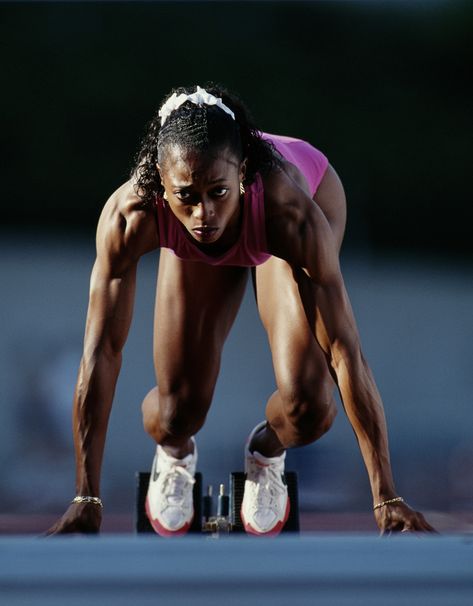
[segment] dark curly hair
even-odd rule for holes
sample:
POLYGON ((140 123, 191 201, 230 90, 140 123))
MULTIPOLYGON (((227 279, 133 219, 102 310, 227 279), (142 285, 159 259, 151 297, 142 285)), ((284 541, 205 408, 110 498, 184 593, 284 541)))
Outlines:
MULTIPOLYGON (((203 152, 215 149, 229 148, 242 161, 246 156, 247 162, 244 183, 249 185, 254 180, 256 173, 266 174, 272 168, 279 165, 278 155, 271 143, 262 139, 260 132, 253 124, 248 111, 239 99, 218 85, 209 84, 204 87, 208 92, 221 99, 235 114, 235 121, 231 116, 215 105, 198 105, 187 101, 171 113, 162 127, 158 111, 149 124, 130 175, 135 182, 136 191, 145 204, 153 202, 157 196, 162 196, 163 190, 156 164, 162 164, 168 148, 172 145, 203 152)), ((162 103, 167 101, 172 94, 193 94, 197 86, 174 88, 162 103)))

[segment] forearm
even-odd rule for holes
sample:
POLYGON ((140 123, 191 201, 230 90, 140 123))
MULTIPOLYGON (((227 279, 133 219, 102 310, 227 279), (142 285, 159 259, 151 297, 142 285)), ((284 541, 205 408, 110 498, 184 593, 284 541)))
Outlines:
POLYGON ((384 412, 380 395, 371 372, 360 351, 342 358, 336 365, 336 372, 340 391, 344 407, 352 427, 355 433, 369 477, 374 504, 396 496, 390 461, 387 430, 384 412))
POLYGON ((121 364, 121 353, 108 354, 100 352, 88 359, 84 356, 81 362, 75 394, 74 403, 73 421, 76 462, 76 492, 81 495, 100 496, 100 475, 107 429, 116 384, 121 364))
POLYGON ((387 431, 382 401, 370 369, 361 352, 360 339, 352 309, 340 272, 318 290, 318 300, 324 330, 319 332, 326 343, 344 407, 359 444, 362 456, 368 472, 374 502, 378 503, 396 496, 389 455, 387 431))

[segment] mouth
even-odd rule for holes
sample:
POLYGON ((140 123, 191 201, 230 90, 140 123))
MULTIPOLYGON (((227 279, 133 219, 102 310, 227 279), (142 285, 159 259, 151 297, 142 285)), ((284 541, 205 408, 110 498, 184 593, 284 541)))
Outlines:
POLYGON ((218 227, 206 226, 198 226, 192 229, 192 233, 199 239, 207 240, 212 238, 218 231, 218 227))

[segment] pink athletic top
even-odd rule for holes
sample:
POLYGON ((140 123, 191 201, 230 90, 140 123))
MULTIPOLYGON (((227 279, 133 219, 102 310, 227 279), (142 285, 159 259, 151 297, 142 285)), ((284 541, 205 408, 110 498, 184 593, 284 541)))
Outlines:
MULTIPOLYGON (((199 261, 213 265, 252 266, 262 264, 271 256, 267 250, 264 205, 264 190, 261 176, 257 174, 253 183, 247 187, 244 197, 242 222, 240 236, 233 246, 222 255, 212 256, 205 253, 189 240, 185 233, 185 228, 175 216, 161 197, 156 198, 157 218, 160 242, 160 247, 171 249, 177 257, 184 260, 199 261)), ((264 139, 272 142, 277 151, 287 160, 295 165, 302 173, 308 182, 311 195, 314 195, 328 166, 328 160, 323 154, 308 143, 299 139, 262 133, 264 139)))

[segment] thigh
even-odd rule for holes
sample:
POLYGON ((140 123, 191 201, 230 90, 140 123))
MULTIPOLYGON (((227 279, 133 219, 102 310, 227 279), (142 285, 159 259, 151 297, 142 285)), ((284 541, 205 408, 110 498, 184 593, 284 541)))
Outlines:
POLYGON ((323 327, 318 328, 316 300, 316 289, 303 270, 294 269, 282 259, 273 257, 256 269, 255 283, 259 313, 267 333, 271 349, 276 380, 279 390, 291 396, 291 392, 297 394, 310 392, 318 395, 317 400, 323 400, 323 392, 332 392, 334 386, 327 357, 328 351, 324 337, 323 327))
MULTIPOLYGON (((264 264, 255 269, 255 282, 259 311, 269 337, 277 379, 289 374, 293 377, 310 379, 315 376, 329 380, 330 368, 327 362, 329 351, 329 343, 317 309, 317 287, 301 268, 294 268, 282 259, 272 257, 264 264)), ((340 179, 333 168, 329 165, 314 197, 314 202, 318 204, 330 224, 338 251, 342 244, 346 222, 346 199, 340 179)))
POLYGON ((199 401, 211 399, 218 373, 223 345, 237 313, 244 293, 248 272, 246 268, 212 266, 200 263, 180 260, 169 250, 161 249, 160 262, 156 297, 154 339, 154 357, 159 393, 181 393, 187 398, 195 396, 199 401))

